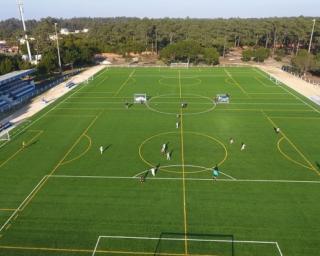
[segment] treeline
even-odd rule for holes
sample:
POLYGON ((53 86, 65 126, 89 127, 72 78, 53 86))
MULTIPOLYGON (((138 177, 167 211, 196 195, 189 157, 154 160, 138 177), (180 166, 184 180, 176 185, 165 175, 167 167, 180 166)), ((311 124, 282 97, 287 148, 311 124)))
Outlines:
MULTIPOLYGON (((184 61, 189 60, 193 62, 216 63, 216 50, 221 56, 232 47, 250 47, 253 51, 247 52, 245 58, 260 61, 271 55, 279 60, 284 56, 289 54, 293 56, 298 55, 300 50, 308 48, 313 17, 270 18, 254 19, 242 19, 238 18, 226 19, 169 19, 127 18, 123 17, 113 18, 87 18, 57 19, 48 17, 44 19, 27 21, 28 35, 36 39, 32 43, 32 48, 35 53, 43 54, 44 58, 42 64, 47 67, 41 70, 46 71, 56 69, 55 41, 49 40, 49 35, 54 34, 54 23, 58 23, 60 28, 67 28, 71 31, 89 28, 89 33, 66 37, 61 41, 63 64, 81 65, 91 63, 94 53, 105 52, 113 52, 125 55, 131 52, 151 51, 160 54, 165 62, 174 61, 184 61), (193 46, 188 48, 190 51, 187 55, 181 47, 187 46, 189 42, 196 42, 193 46), (196 55, 194 51, 198 51, 196 55)), ((22 37, 21 22, 15 18, 0 22, 0 38, 8 40, 12 45, 17 44, 17 40, 22 37)), ((320 24, 316 23, 314 38, 311 50, 315 57, 320 50, 320 24)))
MULTIPOLYGON (((105 52, 110 51, 122 53, 132 51, 142 51, 147 50, 159 51, 170 44, 185 40, 196 41, 204 47, 215 47, 221 52, 225 44, 227 47, 242 46, 259 46, 272 49, 277 48, 283 48, 287 52, 295 52, 302 48, 307 48, 312 27, 312 17, 273 18, 253 19, 242 19, 238 18, 228 19, 171 19, 167 18, 163 19, 150 19, 128 18, 120 17, 118 18, 85 18, 63 19, 46 18, 38 21, 34 20, 27 21, 27 26, 29 30, 29 34, 40 41, 48 40, 48 35, 53 33, 54 29, 53 25, 56 21, 60 26, 72 30, 89 28, 90 30, 87 36, 90 40, 100 51, 105 52)), ((0 22, 0 38, 15 40, 22 35, 20 20, 15 19, 5 20, 0 22)), ((320 44, 320 25, 316 23, 314 38, 313 51, 318 51, 320 44)))
POLYGON ((29 63, 22 60, 20 56, 11 56, 0 54, 0 75, 4 75, 5 74, 13 71, 18 70, 28 69, 32 67, 29 63))

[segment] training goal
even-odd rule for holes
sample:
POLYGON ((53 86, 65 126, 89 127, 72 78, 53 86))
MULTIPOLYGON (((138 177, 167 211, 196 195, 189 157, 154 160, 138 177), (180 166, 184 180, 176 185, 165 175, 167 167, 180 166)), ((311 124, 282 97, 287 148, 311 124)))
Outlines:
POLYGON ((219 104, 226 104, 230 103, 230 95, 228 94, 217 94, 215 100, 216 103, 219 104))
POLYGON ((4 131, 0 133, 0 141, 10 141, 10 136, 9 131, 4 131))
POLYGON ((134 103, 138 103, 143 104, 147 102, 147 96, 144 92, 144 94, 138 93, 136 94, 134 94, 134 103))
POLYGON ((170 66, 170 68, 189 68, 189 63, 171 63, 170 66))
POLYGON ((270 75, 269 78, 269 80, 273 82, 274 84, 279 85, 282 83, 277 79, 274 77, 270 75))

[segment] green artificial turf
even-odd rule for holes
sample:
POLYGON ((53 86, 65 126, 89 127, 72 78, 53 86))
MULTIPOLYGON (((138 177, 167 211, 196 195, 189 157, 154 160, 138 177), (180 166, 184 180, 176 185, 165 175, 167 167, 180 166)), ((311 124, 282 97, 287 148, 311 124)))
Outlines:
POLYGON ((320 189, 320 137, 318 133, 320 126, 320 111, 318 106, 284 85, 277 85, 264 73, 257 68, 200 68, 180 69, 158 68, 112 68, 103 70, 89 83, 80 85, 11 132, 11 142, 0 142, 0 255, 13 256, 132 255, 177 255, 306 256, 313 256, 319 253, 320 227, 319 223, 320 207, 318 200, 320 189), (147 104, 133 104, 127 109, 124 103, 132 101, 135 93, 146 93, 149 99, 147 104), (215 104, 213 100, 217 94, 231 94, 230 104, 215 104), (167 143, 172 156, 169 162, 160 151, 163 143, 167 143), (217 165, 221 171, 217 181, 212 181, 211 168, 217 165), (155 166, 160 166, 156 177, 145 171, 155 166), (246 150, 240 151, 241 143, 246 143, 246 150), (99 146, 104 146, 105 151, 100 155, 99 146), (278 135, 274 130, 274 126, 282 130, 278 135), (182 109, 181 102, 187 103, 187 107, 182 109), (145 177, 145 183, 140 182, 140 176, 145 177), (229 143, 230 138, 234 138, 234 144, 229 143))

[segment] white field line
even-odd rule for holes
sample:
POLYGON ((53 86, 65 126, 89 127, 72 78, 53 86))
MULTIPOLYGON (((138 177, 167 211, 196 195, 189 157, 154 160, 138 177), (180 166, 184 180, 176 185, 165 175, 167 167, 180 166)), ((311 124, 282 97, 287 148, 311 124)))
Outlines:
MULTIPOLYGON (((15 138, 27 129, 39 121, 43 118, 48 114, 54 110, 68 99, 72 96, 79 91, 84 88, 84 85, 79 84, 78 86, 74 87, 75 91, 60 102, 55 106, 51 108, 46 112, 40 116, 40 117, 33 121, 28 125, 24 127, 21 131, 13 135, 11 139, 15 138)), ((4 143, 0 146, 0 149, 6 145, 6 144, 10 142, 8 141, 4 143)), ((64 95, 60 96, 63 97, 64 95)), ((50 105, 46 106, 49 107, 50 105)))
MULTIPOLYGON (((261 244, 272 245, 276 247, 278 251, 280 256, 284 256, 283 255, 277 242, 271 241, 264 241, 244 240, 235 240, 205 239, 194 239, 190 238, 192 239, 187 239, 188 241, 195 242, 208 242, 229 243, 233 243, 254 244, 261 244)), ((101 239, 108 239, 129 240, 148 240, 157 241, 161 239, 161 240, 168 241, 185 241, 185 238, 164 238, 156 237, 158 238, 152 237, 139 237, 119 236, 99 236, 96 243, 92 256, 95 256, 97 249, 101 239)))
POLYGON ((95 247, 93 251, 92 256, 94 256, 97 250, 101 237, 102 236, 99 236, 96 243, 95 247))
POLYGON ((238 180, 236 178, 232 177, 232 176, 220 171, 220 173, 233 180, 238 180))
MULTIPOLYGON (((234 240, 214 239, 196 239, 188 238, 188 241, 203 242, 216 242, 233 243, 231 242, 238 243, 258 244, 272 244, 276 245, 277 242, 271 241, 264 241, 244 240, 234 240)), ((137 240, 161 240, 159 239, 166 241, 183 241, 186 239, 184 238, 172 238, 148 237, 140 237, 122 236, 99 236, 98 240, 102 238, 118 239, 137 240)))
MULTIPOLYGON (((298 100, 300 101, 305 105, 312 109, 318 113, 320 113, 320 111, 302 99, 293 93, 291 92, 286 88, 280 85, 280 89, 281 88, 288 93, 298 100)), ((255 68, 254 70, 259 74, 267 78, 268 78, 267 75, 266 75, 261 71, 260 70, 255 68)), ((306 97, 300 94, 298 94, 304 97, 306 97)), ((286 86, 285 84, 281 82, 283 84, 286 86)), ((273 76, 272 74, 269 75, 273 76)), ((272 82, 275 84, 273 81, 272 82)))
MULTIPOLYGON (((298 180, 259 180, 239 179, 217 179, 218 182, 231 182, 237 183, 235 182, 244 183, 246 182, 251 183, 289 183, 314 184, 320 184, 320 181, 304 180, 306 181, 298 180)), ((65 178, 86 179, 105 179, 118 180, 116 179, 123 180, 135 180, 139 179, 138 177, 114 176, 84 176, 62 175, 50 175, 49 178, 65 178)), ((165 177, 161 178, 148 178, 148 180, 165 180, 180 181, 183 179, 181 178, 174 178, 170 177, 166 178, 165 177)), ((212 181, 212 179, 206 178, 185 178, 185 180, 192 181, 212 181)))
POLYGON ((29 194, 19 206, 12 214, 2 226, 1 225, 0 232, 1 232, 11 220, 19 211, 27 200, 32 196, 33 192, 43 183, 46 178, 48 178, 48 176, 44 176, 40 181, 29 194))
POLYGON ((276 242, 276 246, 279 252, 280 256, 283 256, 282 252, 278 243, 279 242, 276 242))

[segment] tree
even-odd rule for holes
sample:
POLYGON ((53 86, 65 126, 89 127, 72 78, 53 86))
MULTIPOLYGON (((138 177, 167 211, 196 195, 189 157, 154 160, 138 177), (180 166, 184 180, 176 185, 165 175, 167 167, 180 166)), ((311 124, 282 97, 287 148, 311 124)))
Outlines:
POLYGON ((219 54, 217 50, 218 49, 212 48, 205 48, 204 51, 204 60, 206 64, 211 65, 215 65, 219 64, 219 54))
POLYGON ((259 62, 264 62, 264 60, 266 60, 270 55, 270 50, 265 48, 261 48, 263 47, 256 49, 254 52, 254 61, 259 62))
POLYGON ((246 62, 251 60, 254 56, 254 54, 253 50, 249 49, 245 50, 242 52, 242 60, 246 62))
POLYGON ((0 62, 0 75, 2 75, 10 72, 14 70, 14 66, 12 60, 8 58, 5 58, 4 60, 0 62))
POLYGON ((306 72, 315 67, 316 62, 315 61, 315 56, 309 53, 308 52, 307 50, 303 49, 298 52, 297 56, 293 57, 291 63, 292 61, 292 65, 296 68, 304 75, 306 75, 306 72))

